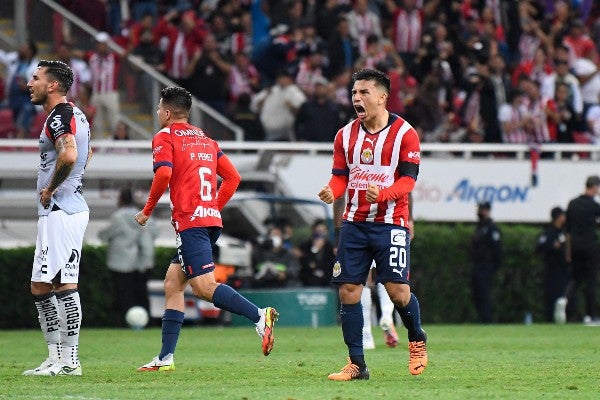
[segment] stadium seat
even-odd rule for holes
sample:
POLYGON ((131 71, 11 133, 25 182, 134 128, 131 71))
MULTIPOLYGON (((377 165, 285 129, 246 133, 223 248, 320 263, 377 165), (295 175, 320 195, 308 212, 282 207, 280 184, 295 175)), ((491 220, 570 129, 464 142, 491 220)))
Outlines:
POLYGON ((15 133, 15 128, 13 122, 12 109, 0 109, 0 138, 10 138, 14 137, 15 133))
POLYGON ((41 111, 36 114, 32 120, 29 131, 29 136, 32 138, 38 138, 43 127, 43 125, 47 117, 47 115, 45 112, 41 111))

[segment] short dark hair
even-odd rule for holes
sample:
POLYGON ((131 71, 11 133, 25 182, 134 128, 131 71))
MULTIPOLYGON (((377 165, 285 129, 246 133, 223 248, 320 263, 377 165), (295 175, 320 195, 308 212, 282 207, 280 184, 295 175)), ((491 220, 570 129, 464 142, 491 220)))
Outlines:
POLYGON ((71 87, 74 79, 73 72, 69 66, 65 63, 61 61, 53 60, 40 60, 38 63, 38 67, 46 68, 46 74, 58 82, 63 94, 67 93, 71 87))
POLYGON ((123 206, 134 205, 133 193, 132 192, 130 188, 122 188, 119 194, 119 204, 123 206))
POLYGON ((163 88, 161 92, 161 97, 163 105, 171 107, 176 111, 183 112, 181 113, 189 114, 192 104, 192 97, 190 92, 185 89, 181 87, 176 86, 172 86, 163 88))
POLYGON ((382 86, 385 90, 388 95, 390 92, 390 79, 382 72, 378 70, 374 69, 362 69, 352 74, 352 82, 354 83, 360 80, 375 81, 375 83, 382 86))
POLYGON ((478 204, 478 208, 481 209, 491 210, 491 203, 488 201, 483 201, 479 203, 478 204))
POLYGON ((564 214, 566 212, 560 207, 553 207, 551 211, 551 217, 552 221, 554 221, 560 216, 564 214))
POLYGON ((586 181, 586 188, 591 188, 595 186, 600 186, 600 177, 596 175, 592 175, 594 176, 589 176, 586 181))

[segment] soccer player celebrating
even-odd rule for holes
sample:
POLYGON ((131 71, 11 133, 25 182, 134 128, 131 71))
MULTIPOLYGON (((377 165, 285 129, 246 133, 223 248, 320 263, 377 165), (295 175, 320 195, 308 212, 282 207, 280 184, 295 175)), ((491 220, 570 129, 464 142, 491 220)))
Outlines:
POLYGON ((420 145, 418 135, 412 126, 400 117, 387 111, 386 104, 390 89, 390 79, 378 70, 364 69, 353 74, 352 99, 357 118, 338 131, 334 141, 332 177, 329 182, 318 194, 319 198, 328 204, 343 196, 348 188, 348 199, 341 228, 337 255, 338 259, 334 266, 332 282, 339 284, 340 310, 343 336, 349 352, 348 364, 339 372, 330 374, 328 378, 332 380, 345 381, 357 379, 369 379, 369 372, 365 362, 362 339, 363 317, 360 297, 373 259, 376 264, 377 280, 383 283, 408 331, 409 370, 412 375, 421 374, 427 365, 426 334, 421 328, 419 302, 409 287, 410 258, 409 215, 408 196, 414 187, 419 168, 420 156, 420 145))
POLYGON ((137 371, 166 371, 175 369, 174 352, 184 318, 184 289, 189 282, 196 297, 211 302, 222 309, 244 316, 256 324, 256 331, 262 339, 262 351, 265 356, 271 352, 274 341, 273 328, 278 316, 277 311, 271 307, 260 309, 229 286, 215 282, 212 249, 222 230, 221 211, 238 187, 241 178, 237 170, 215 141, 206 136, 203 130, 188 123, 192 102, 191 93, 180 87, 167 87, 162 90, 157 112, 161 129, 154 137, 152 143, 154 177, 145 207, 134 217, 141 226, 145 225, 158 201, 169 186, 172 206, 172 222, 177 235, 177 257, 172 260, 165 277, 165 296, 166 302, 162 326, 162 351, 150 362, 140 367, 137 371), (217 191, 217 176, 223 179, 217 191))
POLYGON ((38 210, 38 229, 31 281, 31 288, 38 314, 40 325, 48 346, 49 356, 38 368, 24 371, 23 375, 81 375, 82 371, 78 355, 79 334, 82 318, 82 311, 78 289, 79 267, 83 239, 89 218, 89 209, 82 193, 82 180, 85 168, 91 156, 90 143, 90 128, 84 113, 71 103, 67 102, 66 95, 73 81, 73 71, 64 62, 41 60, 27 85, 32 103, 43 107, 48 114, 39 138, 40 160, 37 183, 37 191, 39 195, 38 210))

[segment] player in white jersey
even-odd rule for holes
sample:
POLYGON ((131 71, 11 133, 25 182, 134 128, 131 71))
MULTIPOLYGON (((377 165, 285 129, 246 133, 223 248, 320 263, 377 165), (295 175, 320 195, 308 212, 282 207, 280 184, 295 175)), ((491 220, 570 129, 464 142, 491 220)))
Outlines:
POLYGON ((37 368, 25 371, 23 375, 82 375, 78 354, 78 347, 82 313, 78 289, 79 266, 83 238, 89 217, 89 209, 83 196, 82 181, 84 170, 91 156, 89 124, 83 112, 67 101, 66 95, 73 81, 73 73, 69 66, 62 62, 41 60, 27 85, 32 103, 43 107, 48 115, 39 138, 40 160, 37 183, 38 203, 38 230, 31 279, 31 289, 38 312, 40 325, 48 347, 49 357, 37 368))

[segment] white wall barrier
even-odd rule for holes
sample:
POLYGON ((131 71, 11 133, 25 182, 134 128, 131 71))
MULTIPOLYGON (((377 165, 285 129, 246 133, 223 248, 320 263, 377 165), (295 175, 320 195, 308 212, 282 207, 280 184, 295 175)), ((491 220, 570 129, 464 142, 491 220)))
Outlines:
MULTIPOLYGON (((439 221, 475 221, 476 203, 485 200, 492 202, 492 215, 495 220, 505 222, 545 222, 549 220, 550 210, 556 206, 566 207, 570 199, 583 192, 585 180, 589 175, 600 174, 600 167, 596 161, 544 160, 540 161, 538 167, 538 182, 536 186, 531 186, 531 165, 529 160, 477 159, 466 160, 457 159, 424 158, 421 162, 420 172, 414 194, 414 216, 416 220, 439 221)), ((318 192, 329 179, 332 161, 330 156, 319 155, 315 156, 297 155, 292 157, 288 165, 280 170, 280 178, 294 196, 316 198, 318 192)))

